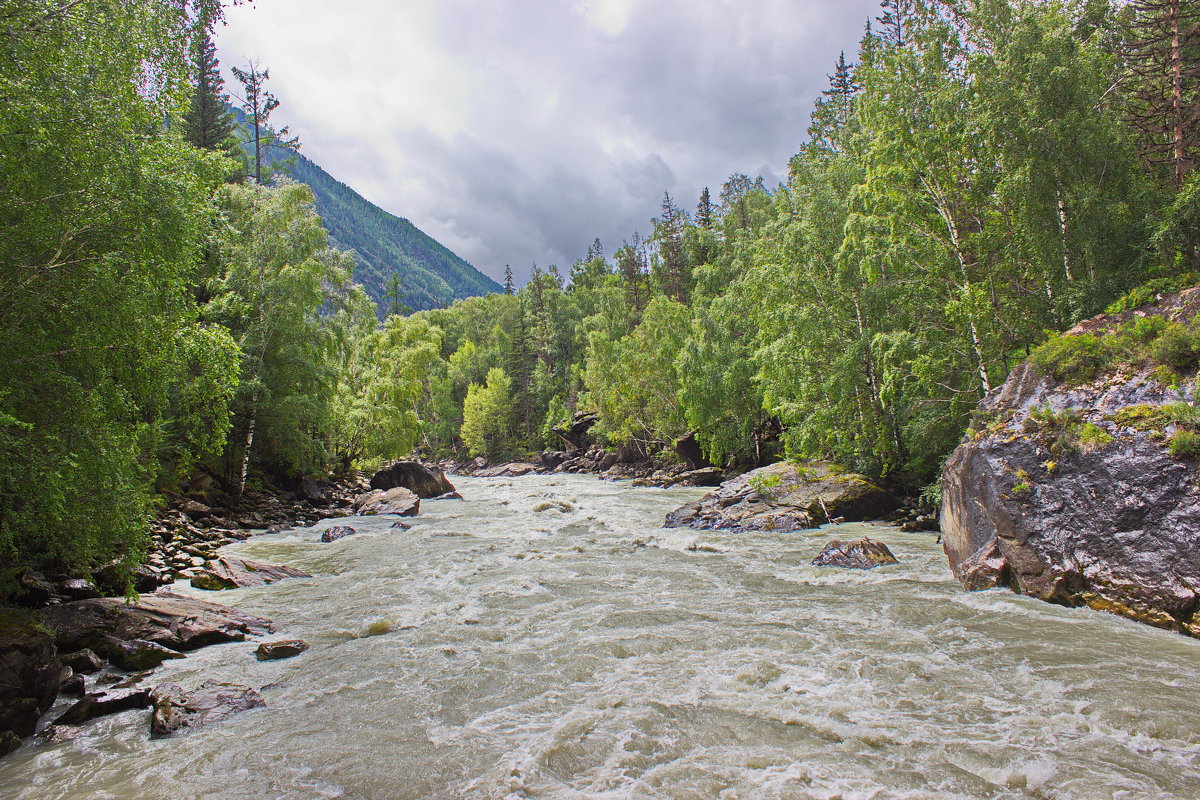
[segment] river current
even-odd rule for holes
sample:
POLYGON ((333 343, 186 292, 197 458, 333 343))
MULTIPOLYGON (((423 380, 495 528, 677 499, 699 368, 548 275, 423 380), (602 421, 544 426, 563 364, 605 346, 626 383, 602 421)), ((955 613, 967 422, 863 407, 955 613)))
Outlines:
POLYGON ((467 501, 426 501, 410 532, 391 528, 394 517, 354 518, 252 539, 228 549, 235 555, 302 568, 316 577, 201 596, 271 617, 279 638, 305 638, 313 648, 295 659, 258 663, 251 642, 210 647, 159 668, 152 679, 191 688, 210 678, 259 688, 268 706, 169 740, 148 740, 148 711, 133 711, 98 720, 71 742, 26 746, 0 761, 0 798, 37 799, 482 798, 799 798, 859 800, 902 798, 1200 798, 1200 642, 1091 610, 1060 608, 999 590, 967 594, 953 581, 935 537, 880 525, 850 524, 793 534, 701 532, 658 528, 666 513, 704 490, 635 489, 585 476, 531 476, 513 479, 455 479, 467 501), (814 567, 809 563, 827 540, 867 535, 885 541, 902 563, 866 572, 814 567), (351 524, 360 533, 330 544, 319 543, 320 531, 332 524, 351 524))

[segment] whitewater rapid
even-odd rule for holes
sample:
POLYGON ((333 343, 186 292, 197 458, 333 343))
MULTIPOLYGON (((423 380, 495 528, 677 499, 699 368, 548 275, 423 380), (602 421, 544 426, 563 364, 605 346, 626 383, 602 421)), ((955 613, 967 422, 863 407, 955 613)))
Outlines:
POLYGON ((1200 642, 1090 610, 1059 608, 1001 590, 967 594, 952 579, 935 537, 879 525, 851 524, 792 534, 703 532, 660 529, 665 514, 704 490, 635 488, 586 476, 531 476, 512 479, 455 479, 466 501, 425 501, 409 532, 390 527, 395 517, 353 518, 251 539, 227 550, 239 556, 298 567, 316 576, 216 594, 174 587, 275 619, 278 638, 305 638, 313 647, 296 659, 259 663, 252 655, 257 642, 213 646, 162 666, 151 679, 191 688, 210 678, 259 688, 268 705, 174 739, 149 741, 146 710, 99 719, 71 742, 26 746, 0 761, 0 797, 141 800, 306 798, 747 798, 874 800, 897 798, 1143 798, 1193 800, 1200 796, 1200 642), (901 564, 865 572, 813 567, 809 563, 826 541, 865 534, 888 543, 901 564), (327 545, 319 532, 333 524, 350 524, 360 533, 327 545))

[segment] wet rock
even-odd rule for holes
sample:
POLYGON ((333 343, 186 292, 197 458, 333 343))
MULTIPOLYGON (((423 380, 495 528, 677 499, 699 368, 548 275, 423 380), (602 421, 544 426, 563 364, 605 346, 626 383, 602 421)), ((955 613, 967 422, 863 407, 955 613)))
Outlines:
POLYGON ((329 502, 329 495, 323 486, 315 479, 311 477, 306 477, 300 482, 299 492, 300 496, 309 502, 315 505, 323 505, 329 502))
POLYGON ((91 650, 85 648, 77 651, 68 653, 60 657, 62 664, 77 673, 88 674, 98 671, 103 667, 103 660, 91 650))
POLYGON ((212 513, 212 509, 204 504, 194 500, 187 499, 179 502, 175 507, 193 520, 200 519, 208 516, 212 513))
POLYGON ((153 710, 151 721, 151 738, 161 738, 171 736, 202 725, 218 722, 240 712, 266 706, 265 702, 255 689, 239 685, 209 681, 190 692, 184 692, 179 686, 172 684, 163 684, 155 688, 151 695, 153 710))
POLYGON ((85 694, 86 690, 86 682, 83 675, 72 673, 69 677, 65 678, 59 685, 59 692, 60 696, 81 696, 85 694))
POLYGON ((57 593, 71 600, 78 600, 99 597, 100 593, 92 583, 82 578, 69 578, 61 581, 57 584, 57 593))
POLYGON ((861 569, 866 569, 899 563, 886 545, 865 536, 854 541, 833 540, 827 543, 818 556, 811 561, 813 565, 861 569))
POLYGON ((463 497, 456 491, 451 491, 432 499, 439 500, 463 500, 463 497))
POLYGON ((498 477, 517 477, 527 475, 536 472, 536 466, 532 464, 523 462, 514 462, 496 466, 483 468, 474 472, 475 477, 493 478, 498 477))
MULTIPOLYGON (((980 403, 973 426, 946 463, 943 474, 942 541, 953 575, 969 590, 1001 586, 1057 604, 1098 608, 1161 627, 1200 637, 1200 461, 1172 454, 1167 443, 1179 429, 1162 406, 1197 401, 1192 381, 1164 382, 1149 365, 1102 375, 1079 385, 1063 384, 1026 361, 980 403)), ((1200 289, 1192 289, 1121 314, 1104 314, 1080 323, 1067 335, 1106 334, 1123 322, 1157 315, 1194 329, 1200 307, 1200 289)))
POLYGON ((86 695, 79 701, 70 707, 54 721, 54 725, 79 725, 98 717, 140 708, 148 708, 151 704, 149 688, 130 688, 95 693, 86 695))
POLYGON ((355 513, 363 515, 396 514, 402 516, 415 516, 419 513, 420 499, 412 491, 402 487, 397 487, 389 490, 373 490, 358 497, 354 502, 355 513))
POLYGON ((271 584, 279 580, 295 577, 312 577, 310 574, 295 568, 252 561, 229 556, 224 556, 204 564, 202 570, 191 578, 190 582, 193 587, 206 590, 220 590, 271 584))
POLYGON ((708 467, 684 472, 675 477, 677 485, 701 487, 718 486, 724 481, 724 473, 720 468, 708 467))
POLYGON ((455 487, 448 481, 440 467, 426 465, 416 461, 400 461, 375 473, 370 482, 370 488, 384 491, 399 487, 406 488, 422 499, 430 499, 455 491, 455 487))
MULTIPOLYGON (((690 432, 673 443, 673 448, 676 453, 687 465, 688 471, 698 471, 712 466, 710 462, 704 457, 703 452, 695 436, 695 432, 690 432)), ((693 484, 696 485, 719 485, 719 478, 715 484, 693 484)))
POLYGON ((294 657, 309 649, 308 643, 300 639, 292 639, 273 642, 265 642, 259 645, 255 653, 257 660, 262 661, 284 659, 294 657))
POLYGON ((860 475, 848 472, 829 462, 812 461, 801 464, 782 462, 749 472, 725 482, 715 491, 692 503, 675 510, 667 516, 665 527, 690 527, 698 529, 769 530, 785 532, 816 527, 830 521, 857 521, 877 519, 899 507, 901 500, 860 475))
POLYGON ((412 524, 401 521, 396 521, 391 524, 390 527, 395 529, 408 530, 412 528, 412 524))
POLYGON ((147 593, 152 592, 160 586, 170 581, 162 572, 157 571, 146 565, 140 565, 133 571, 133 582, 135 591, 139 593, 147 593))
POLYGON ((21 744, 21 737, 11 731, 0 731, 0 758, 18 749, 21 744))
POLYGON ((63 668, 52 637, 33 615, 23 610, 12 608, 0 608, 0 732, 10 731, 18 737, 32 735, 39 717, 53 702, 57 695, 63 668))
POLYGON ((266 634, 274 630, 270 620, 232 608, 201 600, 164 593, 140 596, 137 603, 128 605, 119 598, 96 598, 49 607, 39 612, 40 619, 55 632, 55 641, 61 649, 71 651, 87 648, 104 656, 123 669, 148 669, 168 658, 180 658, 182 653, 213 644, 244 640, 249 636, 266 634))
POLYGON ((20 570, 16 578, 16 588, 12 598, 13 602, 26 607, 37 608, 45 605, 55 593, 55 586, 43 574, 28 568, 20 570))
POLYGON ((598 414, 590 412, 576 412, 570 421, 555 426, 550 430, 564 442, 567 451, 586 450, 593 444, 593 438, 589 432, 599 420, 598 414))
POLYGON ((350 526, 341 525, 332 526, 323 531, 320 540, 326 543, 330 543, 351 535, 357 533, 356 529, 350 526))

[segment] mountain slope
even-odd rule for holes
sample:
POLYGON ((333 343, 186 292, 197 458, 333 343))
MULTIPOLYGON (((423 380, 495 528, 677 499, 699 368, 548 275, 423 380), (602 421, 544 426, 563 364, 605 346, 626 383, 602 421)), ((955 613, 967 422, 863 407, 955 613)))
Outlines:
MULTIPOLYGON (((295 179, 308 185, 314 193, 317 210, 336 247, 354 250, 356 263, 354 277, 383 310, 388 301, 384 296, 390 275, 398 275, 402 303, 416 311, 446 306, 458 299, 501 291, 500 285, 405 219, 389 213, 371 203, 349 187, 334 178, 313 161, 297 153, 293 155, 275 147, 264 147, 265 164, 276 164, 295 179)), ((239 109, 231 108, 248 141, 252 139, 245 114, 239 109)), ((246 149, 252 160, 254 146, 247 144, 246 149)))

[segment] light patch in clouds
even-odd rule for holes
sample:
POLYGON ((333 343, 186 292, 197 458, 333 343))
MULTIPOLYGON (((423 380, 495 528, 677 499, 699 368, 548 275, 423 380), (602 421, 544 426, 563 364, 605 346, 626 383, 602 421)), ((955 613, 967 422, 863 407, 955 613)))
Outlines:
POLYGON ((852 59, 867 18, 877 13, 877 0, 761 0, 757 2, 661 0, 367 0, 343 3, 334 14, 318 0, 260 0, 228 10, 228 26, 217 32, 221 59, 226 66, 257 57, 271 72, 270 88, 283 102, 273 120, 301 137, 304 154, 381 207, 409 219, 492 277, 501 278, 506 263, 524 280, 533 264, 569 266, 598 235, 610 255, 635 230, 646 233, 666 190, 690 210, 705 185, 715 193, 731 173, 761 174, 773 186, 804 139, 809 113, 842 49, 852 59))

